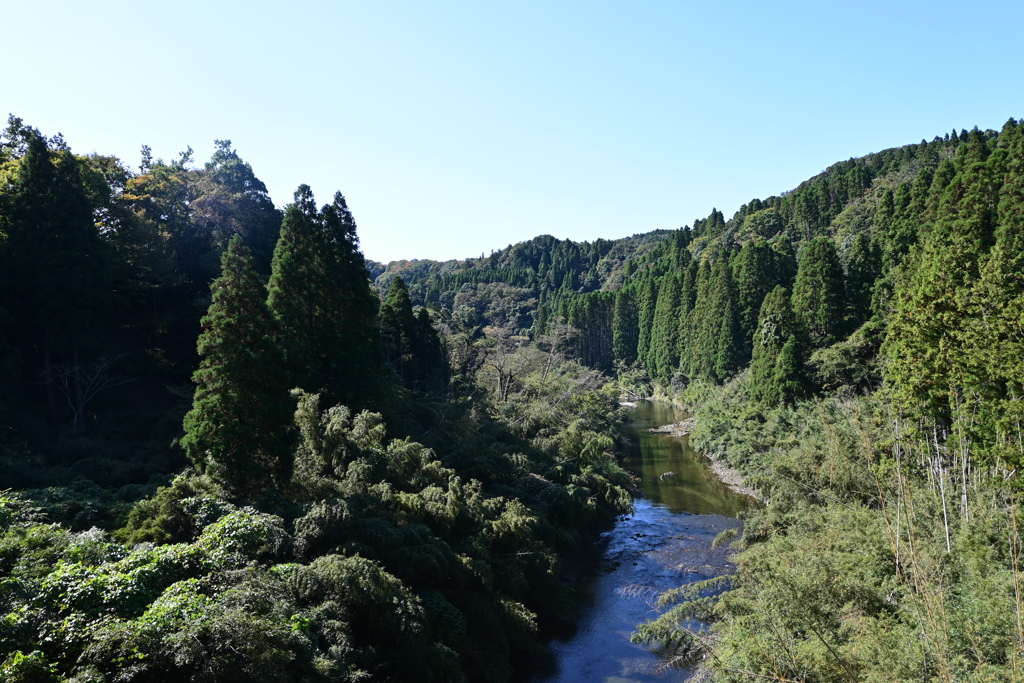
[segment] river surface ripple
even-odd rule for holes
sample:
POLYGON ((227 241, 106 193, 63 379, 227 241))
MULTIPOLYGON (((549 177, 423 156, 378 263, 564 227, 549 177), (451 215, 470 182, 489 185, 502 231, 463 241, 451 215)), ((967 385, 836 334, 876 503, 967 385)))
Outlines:
POLYGON ((688 438, 651 433, 648 429, 677 421, 687 416, 666 403, 640 402, 631 415, 630 432, 639 443, 638 453, 624 461, 624 466, 640 478, 645 497, 636 499, 633 514, 622 518, 602 539, 604 547, 600 571, 578 584, 584 606, 575 635, 552 643, 555 670, 534 676, 534 683, 659 683, 685 681, 692 675, 692 670, 667 668, 667 654, 655 648, 630 643, 629 638, 636 625, 659 614, 653 604, 659 592, 731 571, 723 548, 711 549, 713 538, 725 529, 741 526, 736 516, 751 501, 732 492, 709 471, 706 460, 689 449, 688 438))

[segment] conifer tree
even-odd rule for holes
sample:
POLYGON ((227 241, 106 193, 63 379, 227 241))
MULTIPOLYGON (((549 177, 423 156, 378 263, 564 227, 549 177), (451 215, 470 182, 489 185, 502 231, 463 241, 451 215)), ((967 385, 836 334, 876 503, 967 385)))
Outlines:
MULTIPOLYGON (((963 143, 957 160, 968 164, 945 185, 932 225, 923 232, 920 244, 911 257, 909 277, 902 279, 895 295, 897 308, 892 315, 884 351, 889 359, 888 374, 905 405, 935 416, 944 416, 965 385, 972 383, 963 350, 969 321, 976 304, 972 296, 983 259, 994 238, 1000 192, 1007 159, 1007 149, 998 149, 983 161, 976 160, 986 155, 980 143, 965 151, 963 143)), ((940 180, 941 164, 933 182, 931 203, 940 180)))
POLYGON ((734 278, 736 285, 739 323, 742 331, 744 357, 749 358, 751 352, 753 335, 756 329, 758 315, 764 298, 778 282, 774 253, 764 240, 755 239, 746 243, 739 252, 734 265, 734 278))
POLYGON ((671 273, 664 276, 656 304, 651 334, 650 363, 652 375, 666 383, 677 370, 679 362, 677 351, 677 339, 679 332, 679 309, 682 285, 678 274, 671 273))
POLYGON ((714 369, 715 381, 723 382, 734 374, 746 361, 744 350, 744 337, 735 308, 735 297, 731 281, 730 268, 723 268, 725 286, 732 290, 722 294, 720 323, 714 369))
POLYGON ((828 237, 816 237, 807 244, 801 254, 792 297, 792 307, 804 330, 811 350, 831 345, 837 341, 845 331, 845 301, 843 285, 843 275, 833 242, 828 237))
POLYGON ((677 354, 679 358, 680 371, 686 376, 692 363, 691 353, 693 330, 693 312, 697 295, 697 282, 699 271, 699 263, 695 260, 691 260, 684 276, 680 299, 680 304, 678 328, 677 354))
POLYGON ((634 287, 625 287, 617 292, 615 298, 613 320, 613 352, 615 360, 633 364, 637 358, 638 313, 636 303, 636 293, 634 287))
POLYGON ((862 232, 855 237, 846 255, 845 262, 845 288, 848 307, 847 314, 849 322, 848 329, 855 329, 868 319, 871 313, 872 291, 875 283, 881 272, 881 259, 876 247, 872 243, 867 234, 862 232))
POLYGON ((379 300, 370 287, 369 275, 363 255, 359 249, 356 223, 343 195, 336 191, 331 204, 324 206, 321 212, 323 232, 327 248, 324 253, 324 271, 326 275, 326 310, 328 314, 328 332, 322 350, 328 360, 328 399, 354 407, 373 401, 381 390, 378 369, 382 360, 378 316, 379 300))
POLYGON ((710 378, 714 372, 714 365, 717 354, 717 342, 721 322, 713 317, 712 298, 712 268, 707 258, 701 260, 698 268, 695 301, 689 319, 688 342, 688 363, 682 370, 691 378, 710 378))
POLYGON ((783 403, 791 403, 801 397, 804 391, 802 352, 798 322, 791 309, 789 291, 778 285, 765 299, 760 310, 758 324, 754 339, 752 360, 750 367, 750 388, 752 400, 767 406, 774 406, 783 403))
POLYGON ((650 368, 651 364, 650 358, 651 336, 655 309, 657 301, 657 287, 654 279, 648 272, 644 277, 640 286, 640 294, 638 304, 638 326, 637 357, 638 362, 650 368))
POLYGON ((272 262, 272 272, 268 287, 268 304, 277 322, 277 344, 282 350, 292 386, 303 388, 308 393, 318 393, 326 384, 326 369, 319 353, 318 342, 322 334, 319 327, 326 314, 322 307, 320 287, 326 284, 323 274, 319 272, 321 245, 317 225, 317 211, 311 190, 305 184, 296 191, 293 204, 287 207, 272 262))
POLYGON ((797 264, 796 253, 792 244, 788 239, 782 237, 772 243, 772 248, 775 253, 774 256, 776 275, 776 281, 784 287, 791 288, 793 284, 797 271, 797 264))
POLYGON ((269 287, 269 305, 279 324, 279 340, 293 384, 311 393, 324 392, 327 403, 343 403, 354 408, 373 401, 379 391, 380 337, 377 322, 377 300, 369 287, 369 277, 362 254, 358 250, 355 223, 342 194, 336 194, 333 203, 318 211, 310 188, 302 184, 295 194, 295 202, 286 209, 279 240, 275 250, 269 287))
POLYGON ((0 264, 2 283, 0 302, 20 324, 11 330, 11 339, 24 355, 33 359, 41 352, 45 364, 67 362, 78 364, 102 347, 103 324, 113 308, 111 254, 99 236, 84 183, 80 162, 59 139, 51 144, 37 130, 25 129, 25 152, 12 173, 6 199, 5 243, 0 264))
POLYGON ((981 378, 982 390, 993 402, 1000 417, 996 425, 1004 443, 1017 443, 1017 448, 1001 448, 999 453, 1007 469, 1024 467, 1024 453, 1017 438, 1017 425, 1024 424, 1024 319, 1024 191, 1024 126, 1012 119, 1004 126, 998 143, 1007 150, 1004 179, 999 192, 998 223, 995 233, 995 243, 982 267, 981 280, 970 300, 977 307, 971 311, 972 319, 964 334, 964 360, 972 376, 981 378))
POLYGON ((202 322, 203 330, 197 345, 202 361, 193 378, 197 385, 192 408, 184 419, 185 435, 180 443, 197 468, 217 479, 236 495, 251 495, 269 486, 285 482, 290 474, 292 437, 291 422, 293 408, 279 350, 272 339, 276 326, 265 301, 265 291, 256 274, 251 254, 236 234, 222 256, 222 274, 212 284, 212 303, 202 322))
MULTIPOLYGON (((386 360, 393 365, 403 379, 406 378, 406 362, 416 365, 413 354, 416 343, 416 331, 417 325, 407 287, 401 277, 396 276, 391 282, 388 294, 380 309, 381 332, 386 360)), ((410 380, 416 373, 416 367, 411 367, 410 380)))
POLYGON ((724 258, 713 268, 710 289, 711 298, 710 321, 708 328, 708 338, 702 343, 712 359, 709 378, 721 383, 747 362, 744 356, 744 341, 738 313, 737 290, 732 276, 733 268, 730 262, 724 258))

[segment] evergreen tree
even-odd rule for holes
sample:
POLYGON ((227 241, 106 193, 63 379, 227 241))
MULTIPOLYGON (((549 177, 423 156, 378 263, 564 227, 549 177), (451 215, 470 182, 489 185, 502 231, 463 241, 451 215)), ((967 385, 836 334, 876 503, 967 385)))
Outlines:
POLYGON ((734 374, 746 361, 744 350, 744 336, 735 307, 735 294, 729 268, 725 267, 723 271, 723 279, 729 291, 722 294, 720 324, 714 370, 716 381, 723 382, 734 374))
POLYGON ((279 340, 293 384, 311 393, 324 393, 327 402, 359 407, 375 400, 379 392, 380 336, 377 320, 378 300, 371 291, 364 258, 358 250, 355 223, 342 195, 336 194, 333 202, 318 212, 310 188, 302 184, 295 194, 295 202, 286 209, 279 240, 275 250, 269 289, 269 305, 279 323, 279 340))
POLYGON ((103 348, 104 325, 113 308, 111 253, 99 236, 84 183, 80 162, 60 140, 53 143, 53 149, 38 131, 26 129, 25 154, 17 163, 6 199, 6 239, 0 260, 3 282, 2 303, 19 324, 11 329, 11 340, 26 357, 36 361, 41 355, 46 366, 53 362, 80 363, 103 348))
POLYGON ((797 273, 797 264, 796 253, 792 244, 787 238, 781 237, 772 244, 775 258, 776 281, 784 287, 791 288, 797 273))
POLYGON ((750 356, 753 336, 757 326, 757 319, 763 299, 778 283, 774 253, 764 240, 751 240, 744 245, 737 256, 734 268, 734 278, 736 285, 739 323, 742 331, 743 353, 746 358, 750 356))
POLYGON ((679 334, 679 312, 682 284, 679 274, 669 274, 664 276, 657 300, 651 334, 650 361, 651 375, 666 383, 677 370, 679 362, 677 351, 677 338, 679 334))
POLYGON ((323 208, 321 214, 325 239, 327 248, 324 252, 324 271, 327 277, 325 310, 329 312, 329 325, 327 337, 322 348, 329 361, 328 370, 329 386, 328 399, 354 408, 374 401, 381 391, 379 369, 382 362, 380 332, 378 324, 379 300, 371 289, 366 262, 359 248, 356 223, 344 197, 340 192, 336 192, 331 203, 323 208))
POLYGON ((696 289, 697 293, 692 312, 689 318, 689 329, 686 335, 689 341, 688 364, 682 369, 689 378, 709 378, 713 376, 721 321, 713 317, 712 291, 712 267, 707 259, 702 259, 698 269, 696 289))
POLYGON ((650 352, 651 344, 651 335, 657 299, 657 286, 654 278, 649 273, 644 276, 640 289, 640 295, 638 303, 638 331, 637 354, 638 362, 651 368, 650 352))
POLYGON ((792 297, 792 306, 806 333, 811 350, 831 345, 840 339, 845 330, 845 300, 843 286, 843 275, 833 242, 828 237, 816 237, 807 244, 801 254, 792 297))
POLYGON ((613 351, 615 360, 633 364, 637 358, 638 310, 637 312, 635 287, 626 287, 618 291, 615 297, 613 326, 613 351))
POLYGON ((868 319, 871 313, 872 291, 875 283, 881 272, 881 259, 876 247, 872 243, 867 234, 862 232, 856 236, 846 254, 845 263, 845 288, 848 305, 847 317, 849 321, 848 329, 855 329, 868 319))
POLYGON ((197 385, 192 408, 185 417, 182 447, 198 469, 213 476, 237 495, 252 495, 269 486, 284 483, 290 475, 292 438, 291 421, 293 409, 280 353, 273 340, 275 323, 265 302, 265 291, 256 274, 252 257, 237 235, 231 241, 222 258, 222 275, 213 282, 211 306, 202 321, 203 331, 198 343, 201 363, 193 378, 197 385))
POLYGON ((695 260, 691 260, 684 275, 680 299, 678 330, 677 354, 679 358, 680 370, 685 376, 688 372, 692 363, 691 355, 694 307, 696 303, 697 293, 697 282, 699 274, 699 263, 695 260))
POLYGON ((765 299, 760 310, 758 324, 754 339, 752 360, 750 367, 750 388, 752 401, 771 406, 793 402, 802 396, 804 391, 802 352, 798 322, 791 308, 789 291, 778 285, 765 299))
MULTIPOLYGON (((967 165, 945 185, 933 224, 923 232, 920 244, 911 257, 909 276, 901 280, 896 292, 896 309, 892 315, 884 351, 889 359, 888 374, 905 405, 933 416, 946 417, 952 404, 961 400, 963 387, 981 383, 969 377, 977 367, 964 352, 966 332, 977 303, 972 296, 983 259, 994 238, 1000 192, 1007 159, 1007 149, 998 149, 984 161, 976 160, 986 155, 979 144, 957 156, 967 165)), ((940 180, 941 164, 933 185, 933 197, 940 180)))
MULTIPOLYGON (((407 288, 404 281, 399 275, 391 281, 388 294, 380 309, 381 332, 386 361, 392 364, 402 378, 406 379, 406 362, 414 362, 413 355, 416 332, 416 322, 407 288)), ((413 366, 410 377, 416 374, 413 366)))
POLYGON ((774 403, 792 405, 798 400, 806 395, 806 386, 803 377, 804 360, 801 351, 801 346, 796 335, 790 335, 778 355, 772 377, 772 390, 768 393, 773 394, 774 403))
POLYGON ((1007 469, 1024 467, 1024 456, 1017 436, 1017 425, 1024 424, 1024 409, 1021 404, 1024 397, 1024 306, 1024 126, 1011 119, 1000 134, 999 145, 1007 150, 1004 179, 999 193, 998 218, 994 245, 981 269, 981 279, 970 299, 973 304, 972 319, 965 329, 963 356, 972 376, 980 379, 981 391, 990 398, 998 418, 994 427, 1000 433, 997 440, 1005 444, 1017 443, 1017 448, 999 448, 998 455, 1007 469))
POLYGON ((327 285, 326 276, 320 269, 323 257, 322 241, 317 224, 318 215, 312 193, 308 186, 302 185, 295 193, 295 202, 286 208, 279 239, 275 248, 269 285, 268 304, 277 322, 277 343, 282 350, 292 386, 303 388, 308 393, 319 393, 326 385, 327 373, 319 342, 325 335, 322 328, 329 312, 322 309, 322 288, 327 285))

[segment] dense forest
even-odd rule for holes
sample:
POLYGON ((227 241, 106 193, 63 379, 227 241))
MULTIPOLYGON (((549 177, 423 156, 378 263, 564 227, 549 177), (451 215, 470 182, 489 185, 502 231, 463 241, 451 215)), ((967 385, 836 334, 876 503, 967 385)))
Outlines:
POLYGON ((76 155, 60 136, 49 138, 11 116, 0 147, 0 306, 3 397, 0 416, 0 678, 6 681, 186 681, 505 680, 543 654, 545 637, 572 624, 577 599, 567 578, 596 558, 596 533, 630 509, 632 480, 618 467, 620 409, 615 388, 602 374, 575 361, 557 340, 538 336, 529 345, 440 323, 425 307, 415 307, 401 278, 378 297, 358 245, 354 217, 341 193, 320 207, 305 185, 283 211, 274 207, 264 186, 225 140, 203 167, 194 166, 189 152, 168 164, 144 151, 137 173, 114 157, 76 155))
POLYGON ((618 467, 622 393, 676 400, 696 412, 695 447, 741 471, 764 500, 734 541, 736 573, 661 595, 662 616, 637 628, 635 640, 669 645, 679 660, 720 681, 1012 681, 1024 679, 1020 486, 1024 332, 1024 125, 1011 119, 1000 132, 973 129, 837 163, 784 195, 751 200, 728 219, 718 210, 684 228, 582 244, 543 236, 474 259, 369 263, 359 251, 354 215, 341 193, 321 207, 305 185, 282 211, 227 140, 201 168, 187 151, 168 164, 143 149, 137 172, 115 157, 76 155, 59 135, 49 138, 12 116, 0 141, 0 448, 0 674, 11 681, 510 680, 543 654, 545 637, 572 624, 576 599, 569 579, 596 558, 596 533, 631 508, 632 479, 618 467))
POLYGON ((392 264, 377 277, 383 287, 390 272, 409 272, 424 302, 440 301, 456 317, 485 326, 503 324, 513 295, 532 334, 556 335, 582 363, 616 375, 623 389, 673 400, 697 412, 692 442, 699 450, 740 470, 761 493, 765 506, 747 515, 745 535, 736 542, 736 574, 682 587, 660 597, 663 616, 638 628, 635 640, 674 647, 679 663, 701 663, 707 676, 724 681, 1024 680, 1024 611, 1021 588, 1020 486, 1024 318, 1024 190, 1024 129, 1012 118, 1001 131, 965 131, 835 164, 788 193, 746 203, 728 220, 717 210, 681 230, 619 241, 577 245, 542 237, 477 260, 444 264, 392 264))

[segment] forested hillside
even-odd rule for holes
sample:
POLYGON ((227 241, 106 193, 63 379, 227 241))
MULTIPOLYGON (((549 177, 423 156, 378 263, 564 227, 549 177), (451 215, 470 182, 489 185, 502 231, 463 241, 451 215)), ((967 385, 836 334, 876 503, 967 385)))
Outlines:
POLYGON ((353 210, 340 192, 322 205, 303 184, 285 209, 276 208, 251 168, 225 140, 201 167, 188 151, 168 164, 144 149, 137 171, 113 156, 77 155, 60 136, 48 137, 12 116, 0 144, 0 677, 10 681, 509 680, 542 654, 545 636, 572 624, 576 600, 569 578, 596 558, 596 534, 630 509, 632 481, 618 466, 622 391, 672 398, 696 411, 695 446, 743 472, 765 499, 736 542, 736 574, 662 595, 663 616, 638 628, 637 640, 663 643, 722 681, 1015 681, 1024 678, 1020 495, 1024 314, 1024 127, 1011 119, 999 133, 974 129, 838 163, 784 195, 751 200, 727 219, 719 210, 681 229, 582 244, 543 236, 465 261, 372 263, 360 253, 353 210))
POLYGON ((153 159, 145 148, 137 173, 113 157, 76 155, 60 136, 48 138, 11 116, 0 147, 0 308, 3 393, 0 418, 0 679, 7 681, 182 681, 507 680, 543 653, 546 634, 571 626, 577 600, 566 577, 596 558, 596 533, 630 508, 631 479, 617 466, 619 412, 616 388, 541 336, 530 346, 447 327, 442 338, 428 309, 415 307, 401 279, 394 279, 383 299, 372 289, 352 213, 340 192, 322 206, 303 184, 283 212, 275 208, 252 170, 224 140, 206 165, 193 167, 190 151, 171 163, 153 159))
POLYGON ((728 220, 721 211, 636 246, 627 239, 618 259, 603 259, 604 243, 580 244, 571 274, 552 277, 550 263, 516 261, 518 245, 483 259, 450 265, 443 276, 424 269, 422 291, 464 319, 485 326, 507 324, 491 298, 473 306, 478 291, 517 292, 521 320, 533 322, 522 334, 554 334, 585 364, 616 374, 624 388, 671 397, 698 412, 693 444, 738 469, 761 491, 767 505, 749 516, 735 575, 663 595, 664 616, 638 629, 637 640, 672 644, 683 662, 701 661, 718 680, 841 681, 943 680, 1015 681, 1024 678, 1024 624, 1020 572, 1021 361, 1024 326, 1024 271, 1021 259, 1023 139, 1021 125, 1011 119, 1001 131, 964 131, 836 164, 786 194, 748 202, 728 220))
POLYGON ((684 587, 661 597, 664 616, 638 629, 637 640, 671 643, 685 661, 703 661, 716 680, 879 681, 1016 681, 1024 678, 1024 640, 1020 554, 1021 372, 1024 290, 1021 250, 1024 129, 1011 119, 999 134, 977 130, 840 164, 781 198, 749 204, 727 223, 713 216, 676 240, 635 279, 639 306, 636 356, 655 379, 698 412, 693 444, 740 469, 765 497, 766 507, 749 517, 733 577, 684 587), (710 634, 691 619, 715 624, 710 634))

